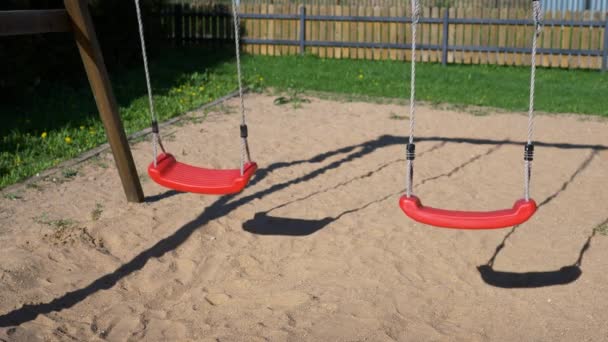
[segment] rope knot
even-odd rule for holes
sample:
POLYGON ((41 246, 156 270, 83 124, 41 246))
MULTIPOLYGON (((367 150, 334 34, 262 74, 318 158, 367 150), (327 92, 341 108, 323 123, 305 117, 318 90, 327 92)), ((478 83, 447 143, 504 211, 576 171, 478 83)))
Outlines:
POLYGON ((414 23, 418 23, 420 17, 420 13, 419 0, 412 0, 411 4, 412 8, 412 16, 414 23))
POLYGON ((533 17, 535 28, 535 32, 538 37, 540 35, 543 28, 543 18, 541 2, 538 0, 534 0, 533 3, 533 17))

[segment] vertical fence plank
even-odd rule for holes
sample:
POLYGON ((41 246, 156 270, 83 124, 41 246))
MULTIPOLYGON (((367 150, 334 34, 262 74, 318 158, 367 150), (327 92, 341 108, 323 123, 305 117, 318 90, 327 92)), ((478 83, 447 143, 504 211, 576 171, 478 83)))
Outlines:
MULTIPOLYGON (((490 41, 491 29, 492 25, 482 25, 480 29, 479 40, 480 46, 488 46, 490 41)), ((479 52, 479 64, 489 64, 489 54, 486 52, 479 52)), ((479 11, 483 19, 489 16, 490 11, 480 6, 479 11)))
MULTIPOLYGON (((280 37, 281 39, 292 40, 290 29, 290 20, 283 20, 281 24, 282 24, 281 36, 280 37)), ((284 14, 288 14, 297 13, 291 11, 291 2, 287 2, 281 6, 281 13, 284 14)), ((290 47, 288 46, 283 46, 281 50, 281 55, 285 55, 285 56, 290 54, 290 47)))
MULTIPOLYGON (((381 42, 386 43, 390 42, 390 24, 388 23, 383 23, 385 22, 381 23, 381 42)), ((389 13, 390 8, 388 3, 385 3, 381 8, 380 15, 383 17, 388 17, 390 12, 389 13)), ((381 54, 381 58, 382 60, 386 60, 390 58, 389 49, 382 49, 381 54)))
MULTIPOLYGON (((529 49, 530 47, 533 29, 531 26, 525 26, 521 25, 519 27, 520 43, 519 47, 529 49)), ((530 62, 530 58, 528 52, 519 54, 520 61, 520 65, 528 66, 530 62)), ((521 9, 520 14, 521 19, 529 20, 530 16, 528 6, 521 9)))
MULTIPOLYGON (((365 24, 365 31, 364 29, 365 35, 364 42, 369 42, 373 41, 373 23, 368 22, 366 23, 365 24)), ((371 5, 367 4, 364 8, 364 12, 366 16, 373 16, 373 8, 371 5)), ((368 48, 366 49, 365 50, 365 58, 369 60, 373 59, 373 49, 369 48, 368 48)))
MULTIPOLYGON (((427 44, 431 41, 429 40, 430 36, 430 24, 419 24, 418 27, 419 33, 418 31, 419 40, 420 44, 427 44)), ((430 58, 429 54, 429 50, 420 48, 418 53, 419 57, 420 55, 419 60, 424 62, 428 62, 430 58)), ((421 10, 421 18, 430 18, 430 8, 425 6, 421 10)))
MULTIPOLYGON (((472 45, 473 25, 469 24, 463 26, 463 45, 468 45, 466 46, 472 45)), ((469 51, 464 51, 463 56, 463 63, 468 64, 472 64, 472 58, 474 53, 469 51)), ((473 9, 469 6, 468 6, 462 10, 464 10, 464 18, 472 18, 473 9)))
MULTIPOLYGON (((254 20, 250 19, 241 19, 242 25, 245 28, 242 30, 241 37, 242 39, 247 38, 251 39, 255 37, 253 33, 254 24, 254 20)), ((240 6, 242 13, 253 13, 253 6, 252 1, 248 0, 242 2, 240 6)), ((246 53, 253 54, 254 52, 254 44, 243 44, 244 46, 243 48, 246 53)), ((204 27, 204 22, 202 26, 204 27)))
MULTIPOLYGON (((260 37, 263 39, 268 39, 269 24, 269 20, 267 19, 262 19, 264 20, 260 20, 261 25, 260 30, 260 37)), ((268 14, 268 9, 269 1, 267 0, 263 0, 260 7, 260 14, 268 14)), ((263 55, 268 55, 269 45, 267 44, 262 44, 260 47, 260 54, 263 55)))
MULTIPOLYGON (((581 31, 579 25, 573 25, 572 30, 572 42, 571 40, 572 49, 581 49, 581 31)), ((573 62, 572 67, 579 68, 582 66, 581 59, 581 54, 576 54, 573 58, 573 62)), ((582 16, 579 11, 575 12, 574 11, 571 13, 573 19, 579 21, 577 20, 582 20, 582 16)))
MULTIPOLYGON (((502 47, 506 46, 506 25, 497 25, 497 40, 496 47, 502 47)), ((497 59, 497 64, 502 65, 506 64, 506 53, 500 53, 496 55, 497 59)), ((498 17, 501 19, 507 19, 507 8, 502 8, 498 10, 498 17)))
POLYGON ((448 55, 448 46, 449 42, 448 38, 449 30, 449 9, 444 7, 443 12, 443 20, 441 40, 442 52, 441 59, 442 65, 446 66, 447 65, 448 55))
MULTIPOLYGON (((551 27, 546 24, 541 35, 539 43, 539 47, 547 49, 551 49, 551 44, 552 38, 551 36, 552 32, 551 27)), ((548 67, 551 65, 551 58, 550 54, 542 53, 544 54, 539 54, 540 60, 539 66, 548 67)), ((545 15, 545 20, 552 20, 552 12, 548 12, 543 15, 545 15)))
MULTIPOLYGON (((396 25, 397 29, 397 42, 400 44, 405 44, 407 35, 407 25, 400 23, 396 25)), ((397 16, 401 17, 405 17, 405 7, 400 3, 398 3, 396 8, 397 16)), ((397 52, 397 59, 401 61, 406 61, 406 56, 405 49, 399 49, 397 52)))
MULTIPOLYGON (((505 30, 505 47, 513 47, 513 38, 514 40, 513 31, 514 25, 506 25, 505 30)), ((508 19, 513 19, 513 12, 517 5, 516 3, 511 6, 507 7, 506 10, 505 17, 508 19)), ((505 53, 505 65, 514 65, 514 54, 510 53, 505 53)))
MULTIPOLYGON (((391 23, 389 26, 389 42, 393 44, 394 44, 398 43, 397 30, 397 23, 391 23)), ((389 9, 389 16, 393 18, 397 16, 397 7, 395 7, 393 3, 389 9)), ((396 49, 391 49, 389 53, 390 54, 389 58, 392 60, 397 60, 398 56, 398 50, 396 49)))
MULTIPOLYGON (((335 41, 335 26, 336 22, 334 21, 328 21, 327 24, 327 34, 325 38, 326 41, 329 40, 335 41)), ((335 15, 334 9, 335 7, 330 3, 332 2, 328 2, 325 4, 327 16, 328 15, 335 15)), ((327 58, 335 58, 335 54, 336 48, 334 47, 329 47, 331 48, 327 48, 327 50, 326 54, 327 58)))
MULTIPOLYGON (((572 33, 572 30, 570 26, 566 26, 562 25, 561 29, 562 35, 561 41, 560 48, 565 49, 570 49, 570 41, 572 33)), ((567 68, 570 67, 570 54, 566 54, 561 56, 561 62, 560 66, 563 68, 567 68)), ((567 11, 566 13, 562 14, 562 18, 566 20, 570 19, 570 15, 567 11)))
POLYGON ((177 37, 177 45, 179 46, 183 45, 183 8, 181 4, 178 4, 174 5, 174 18, 175 28, 174 28, 176 39, 177 37))
MULTIPOLYGON (((283 34, 283 28, 284 20, 274 20, 274 26, 273 33, 274 39, 284 39, 283 34)), ((276 2, 273 5, 273 13, 278 14, 283 14, 283 4, 276 2)), ((279 56, 284 55, 283 51, 284 45, 274 45, 274 55, 279 56)))
MULTIPOLYGON (((276 27, 275 26, 277 21, 273 19, 269 19, 267 22, 268 31, 267 32, 267 39, 274 39, 275 37, 275 31, 276 27)), ((271 15, 276 13, 275 12, 275 6, 273 2, 269 2, 267 6, 267 13, 271 15)), ((275 55, 275 47, 273 44, 269 44, 267 50, 268 48, 268 55, 272 55, 271 56, 275 55)))
MULTIPOLYGON (((305 37, 307 41, 313 40, 312 39, 312 33, 314 29, 314 22, 307 20, 306 19, 305 24, 306 29, 305 33, 305 37)), ((305 15, 312 15, 313 13, 313 7, 310 2, 306 2, 305 9, 305 15)), ((312 54, 315 54, 315 49, 314 51, 312 47, 308 47, 307 46, 306 51, 312 54)))
MULTIPOLYGON (((456 29, 458 25, 453 24, 449 29, 448 34, 448 44, 452 46, 453 46, 457 45, 456 36, 456 29)), ((448 53, 448 57, 447 59, 448 63, 456 63, 456 55, 454 50, 449 50, 448 53)), ((448 9, 449 13, 449 17, 451 18, 455 18, 456 16, 456 8, 450 8, 448 9)))
MULTIPOLYGON (((365 24, 360 21, 355 24, 356 30, 357 39, 355 40, 358 42, 364 42, 365 40, 365 24)), ((356 14, 359 16, 364 16, 365 14, 365 8, 358 3, 358 5, 356 8, 356 14)), ((365 50, 361 48, 357 48, 357 53, 356 58, 360 59, 364 59, 365 57, 365 50)))
MULTIPOLYGON (((478 46, 482 46, 481 36, 482 38, 482 31, 483 25, 472 25, 472 35, 471 44, 478 46)), ((478 52, 472 53, 471 63, 476 64, 480 64, 481 60, 480 58, 481 54, 478 52)), ((473 9, 472 16, 474 18, 482 18, 481 13, 481 7, 476 5, 473 9)))
MULTIPOLYGON (((289 34, 288 39, 293 40, 298 40, 301 34, 299 30, 304 29, 307 27, 301 28, 298 20, 288 20, 289 34)), ((301 12, 301 8, 306 8, 303 3, 300 8, 297 3, 292 3, 290 2, 288 6, 288 13, 293 14, 297 14, 301 12)), ((289 45, 288 50, 289 55, 293 55, 298 53, 300 47, 290 46, 289 45)))
MULTIPOLYGON (((252 27, 253 37, 251 38, 258 39, 260 38, 260 36, 261 20, 255 19, 253 20, 252 21, 252 27)), ((251 6, 252 12, 253 13, 260 13, 261 7, 261 6, 257 0, 253 0, 253 2, 251 6)), ((260 45, 258 44, 254 44, 252 49, 254 55, 259 55, 261 51, 260 45)))
MULTIPOLYGON (((342 31, 343 27, 343 23, 341 22, 335 22, 334 25, 334 40, 340 42, 344 41, 342 31)), ((339 47, 335 49, 334 54, 334 58, 335 58, 339 59, 344 58, 344 52, 348 49, 344 49, 339 47)), ((334 10, 333 8, 334 15, 339 16, 343 16, 342 6, 339 4, 333 6, 334 10)))
MULTIPOLYGON (((328 32, 328 22, 326 21, 320 21, 319 24, 319 36, 318 40, 323 41, 327 40, 328 32)), ((328 15, 327 8, 327 7, 323 1, 319 6, 319 14, 322 15, 328 15)), ((319 50, 319 55, 322 59, 323 58, 327 57, 328 53, 328 48, 324 47, 320 47, 319 50)))
MULTIPOLYGON (((440 34, 441 30, 440 29, 440 24, 431 24, 429 30, 429 43, 435 45, 441 45, 440 34)), ((441 50, 431 50, 430 53, 429 60, 432 62, 437 62, 441 61, 441 50)), ((436 19, 440 19, 439 8, 434 6, 429 9, 430 11, 430 18, 436 19)))
POLYGON ((187 3, 183 8, 183 24, 184 44, 186 45, 190 45, 191 43, 190 30, 190 7, 187 3))
MULTIPOLYGON (((321 40, 320 37, 319 32, 321 29, 321 22, 319 21, 311 21, 311 35, 310 39, 313 40, 321 40)), ((311 8, 311 15, 319 15, 319 12, 321 7, 319 4, 319 0, 314 0, 312 5, 311 8)), ((319 56, 320 56, 320 49, 317 47, 313 47, 311 50, 314 55, 319 56)))
MULTIPOLYGON (((256 38, 253 34, 253 27, 254 21, 251 19, 245 19, 244 21, 244 25, 245 29, 243 33, 244 38, 256 38)), ((241 7, 244 11, 246 13, 253 13, 253 10, 251 2, 247 1, 242 4, 241 7)), ((245 52, 252 54, 253 54, 253 45, 251 44, 245 44, 244 48, 245 52)))
MULTIPOLYGON (((601 34, 602 30, 595 27, 590 27, 590 41, 591 39, 590 49, 594 50, 601 51, 601 34)), ((590 68, 597 69, 601 69, 601 57, 592 56, 591 59, 591 63, 590 68)), ((599 12, 593 12, 592 15, 591 20, 596 21, 601 21, 601 17, 599 12)))
POLYGON ((604 72, 608 71, 608 15, 604 17, 605 23, 605 24, 603 32, 603 47, 602 66, 601 68, 603 72, 604 72))
MULTIPOLYGON (((583 50, 587 50, 591 48, 590 33, 590 32, 589 28, 583 27, 581 27, 581 49, 583 50)), ((587 54, 583 55, 582 60, 583 68, 589 68, 590 66, 590 58, 587 54)), ((591 15, 590 11, 583 11, 582 14, 583 21, 588 21, 591 19, 590 16, 591 15)))
POLYGON ((306 19, 307 11, 308 11, 307 7, 303 5, 300 8, 299 34, 299 51, 300 55, 304 55, 306 52, 306 47, 305 43, 306 39, 309 39, 309 33, 310 35, 308 28, 309 26, 306 19))
POLYGON ((203 39, 208 39, 208 26, 210 9, 206 6, 199 7, 199 9, 201 9, 203 13, 201 15, 201 32, 203 39))
MULTIPOLYGON (((357 23, 355 22, 348 22, 348 24, 347 28, 348 28, 347 32, 349 32, 349 41, 351 41, 356 42, 358 37, 357 23)), ((352 1, 349 6, 347 6, 349 11, 348 15, 357 15, 358 8, 356 5, 354 1, 352 1)), ((350 48, 349 54, 350 58, 354 59, 358 58, 358 50, 355 48, 350 48)))
MULTIPOLYGON (((464 24, 459 24, 455 26, 455 38, 454 45, 465 45, 464 36, 464 24)), ((454 51, 455 63, 464 63, 464 50, 454 51)), ((464 18, 464 7, 458 7, 454 10, 456 10, 456 18, 464 18)))
MULTIPOLYGON (((554 49, 558 49, 561 42, 561 29, 559 26, 551 25, 551 48, 554 49)), ((552 67, 558 67, 561 63, 561 55, 556 53, 552 53, 554 54, 551 54, 551 63, 550 63, 552 67)), ((555 19, 559 19, 558 14, 553 17, 555 19)))
MULTIPOLYGON (((369 42, 382 42, 382 38, 381 33, 382 27, 380 22, 374 22, 372 26, 373 33, 372 38, 372 40, 367 41, 369 42)), ((382 59, 381 49, 377 48, 375 48, 371 51, 373 51, 373 56, 371 57, 375 60, 379 60, 382 59)), ((375 5, 372 7, 373 11, 373 16, 376 17, 380 17, 381 15, 381 11, 380 6, 375 5)))
MULTIPOLYGON (((496 47, 500 46, 500 31, 501 25, 493 25, 493 33, 491 37, 491 45, 489 46, 496 47)), ((500 53, 496 52, 490 54, 491 58, 492 64, 500 64, 499 59, 500 53)), ((491 15, 493 19, 500 19, 500 8, 493 8, 491 12, 491 15)))
MULTIPOLYGON (((342 31, 343 41, 352 41, 352 34, 350 29, 351 25, 351 21, 346 21, 342 23, 342 31)), ((341 2, 341 8, 342 14, 346 16, 350 16, 350 6, 348 5, 344 5, 344 2, 341 2)), ((342 51, 342 57, 345 58, 352 58, 351 53, 352 49, 348 48, 344 48, 342 51)))

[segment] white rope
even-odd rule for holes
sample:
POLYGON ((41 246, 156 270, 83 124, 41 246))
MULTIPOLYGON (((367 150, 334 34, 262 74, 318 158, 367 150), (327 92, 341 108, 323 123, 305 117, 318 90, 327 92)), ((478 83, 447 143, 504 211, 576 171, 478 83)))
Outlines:
POLYGON ((414 143, 415 112, 415 92, 416 70, 416 49, 417 31, 417 27, 419 19, 419 0, 412 0, 412 46, 411 48, 412 52, 411 65, 410 98, 410 112, 409 143, 414 143))
POLYGON ((540 1, 536 0, 532 1, 533 9, 533 17, 535 26, 535 30, 532 41, 531 64, 530 90, 529 99, 529 103, 528 116, 529 120, 528 125, 528 131, 527 142, 532 143, 533 132, 534 128, 534 106, 535 88, 536 66, 537 41, 542 29, 542 14, 541 5, 540 1))
MULTIPOLYGON (((232 6, 234 29, 234 37, 236 53, 237 74, 238 82, 240 104, 241 116, 241 125, 246 125, 246 113, 244 101, 242 81, 242 76, 240 56, 240 40, 239 36, 240 22, 237 7, 238 7, 237 0, 232 0, 232 6)), ((247 138, 241 138, 241 158, 240 167, 241 175, 244 175, 244 167, 245 161, 251 162, 251 158, 247 138)))
MULTIPOLYGON (((140 7, 139 0, 134 0, 135 1, 138 23, 139 31, 145 75, 148 95, 150 116, 153 123, 157 123, 157 117, 155 111, 149 72, 146 48, 142 18, 140 7)), ((157 164, 157 155, 158 149, 157 145, 160 145, 162 151, 165 152, 164 148, 160 139, 159 134, 153 132, 152 136, 153 143, 154 165, 156 168, 157 164)))
MULTIPOLYGON (((536 66, 537 41, 542 29, 542 11, 541 4, 539 0, 532 1, 533 17, 535 28, 532 40, 531 63, 530 88, 529 97, 528 120, 527 145, 532 144, 534 129, 534 110, 535 88, 536 66)), ((524 171, 524 196, 526 201, 530 199, 531 164, 531 160, 525 160, 524 171)))
MULTIPOLYGON (((409 119, 409 144, 414 144, 415 113, 416 108, 415 103, 415 92, 416 70, 416 51, 417 27, 420 15, 419 0, 412 0, 412 45, 411 49, 412 53, 411 62, 410 100, 409 119)), ((408 197, 412 196, 413 186, 413 160, 408 158, 407 162, 406 195, 408 197)))

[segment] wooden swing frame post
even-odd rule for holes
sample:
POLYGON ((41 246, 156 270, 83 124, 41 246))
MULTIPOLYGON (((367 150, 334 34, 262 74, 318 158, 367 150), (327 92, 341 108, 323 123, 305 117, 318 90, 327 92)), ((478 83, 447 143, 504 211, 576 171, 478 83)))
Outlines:
POLYGON ((114 158, 126 197, 129 202, 143 202, 144 198, 143 192, 137 171, 119 113, 117 102, 115 98, 86 0, 64 0, 65 9, 55 10, 33 10, 0 12, 0 36, 7 36, 56 32, 72 32, 74 36, 97 106, 114 158))

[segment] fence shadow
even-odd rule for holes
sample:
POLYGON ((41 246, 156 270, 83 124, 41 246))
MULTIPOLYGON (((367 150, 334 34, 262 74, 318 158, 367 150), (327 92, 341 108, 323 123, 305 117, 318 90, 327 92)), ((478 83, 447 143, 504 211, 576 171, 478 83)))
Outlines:
MULTIPOLYGON (((252 182, 252 186, 258 183, 271 173, 280 169, 308 163, 312 164, 321 162, 333 156, 345 154, 343 157, 297 178, 273 185, 257 192, 239 197, 235 195, 221 197, 204 209, 198 217, 178 228, 173 234, 162 239, 149 248, 144 250, 122 265, 115 270, 96 279, 86 286, 68 292, 48 302, 32 304, 25 304, 21 307, 0 316, 0 327, 6 327, 18 325, 35 319, 40 315, 59 311, 70 308, 86 299, 91 295, 103 290, 109 289, 116 285, 118 281, 143 268, 150 259, 161 257, 167 253, 173 251, 186 241, 196 230, 213 220, 228 214, 240 206, 256 199, 260 199, 296 184, 306 182, 344 164, 363 157, 379 149, 394 145, 404 145, 408 139, 401 137, 384 135, 375 139, 323 153, 309 159, 296 160, 288 162, 273 163, 266 168, 259 170, 252 182)), ((522 144, 524 143, 471 139, 429 137, 419 139, 419 141, 458 142, 476 144, 522 144)), ((596 146, 567 144, 563 147, 559 144, 544 144, 550 146, 561 148, 570 148, 593 149, 596 155, 598 149, 608 149, 606 146, 596 146)), ((341 216, 360 209, 379 201, 373 201, 362 207, 345 211, 341 216)), ((296 225, 293 231, 304 230, 296 225)))

